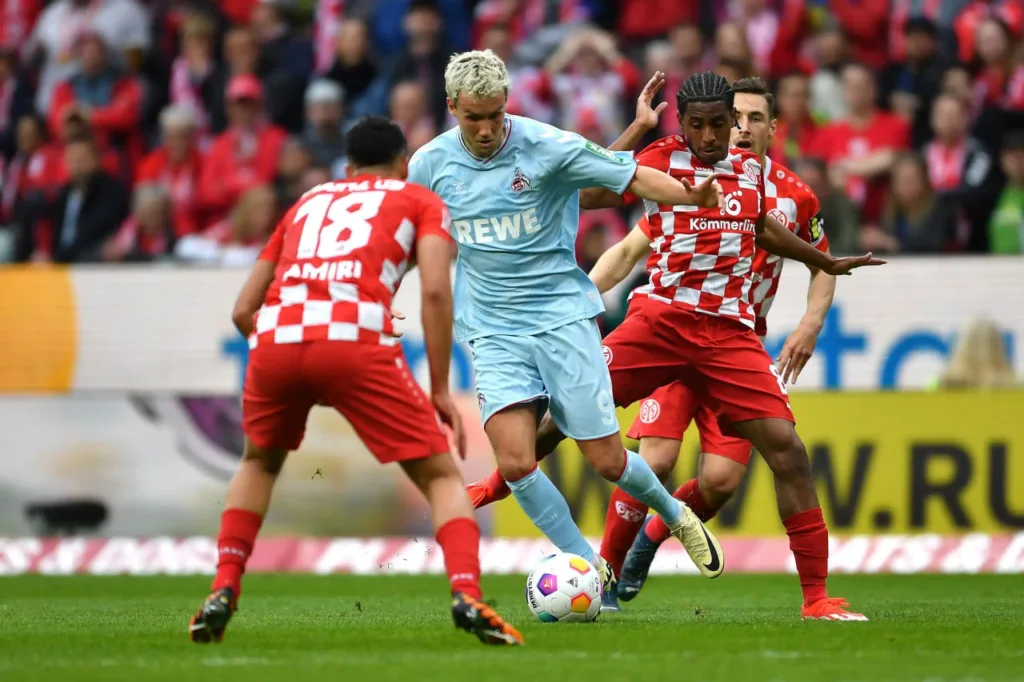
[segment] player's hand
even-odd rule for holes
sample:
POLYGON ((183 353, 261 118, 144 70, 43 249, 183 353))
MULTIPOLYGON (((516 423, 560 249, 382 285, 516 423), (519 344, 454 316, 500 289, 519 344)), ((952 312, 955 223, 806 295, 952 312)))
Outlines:
POLYGON ((460 459, 466 459, 466 435, 462 424, 461 417, 449 393, 445 391, 432 393, 432 402, 442 422, 452 429, 456 447, 456 451, 460 459))
POLYGON ((657 70, 650 80, 646 84, 637 100, 636 115, 635 121, 646 128, 653 129, 657 127, 660 115, 668 106, 668 102, 663 102, 656 107, 652 109, 653 98, 663 86, 666 81, 665 73, 657 70))
POLYGON ((783 382, 789 382, 795 384, 800 373, 813 353, 816 346, 817 331, 802 324, 788 336, 775 362, 783 382))
POLYGON ((722 174, 713 174, 698 185, 694 186, 685 178, 680 179, 680 182, 691 196, 690 201, 681 203, 697 206, 703 208, 723 208, 724 204, 724 195, 719 180, 722 174))
MULTIPOLYGON (((405 320, 406 316, 400 311, 393 308, 388 311, 391 319, 393 320, 405 320)), ((404 332, 394 327, 392 335, 393 338, 401 338, 404 332)))
POLYGON ((877 266, 885 264, 887 261, 883 259, 873 257, 873 254, 870 252, 864 255, 855 257, 833 258, 831 265, 822 269, 828 274, 836 276, 852 274, 852 270, 862 267, 869 266, 877 266))

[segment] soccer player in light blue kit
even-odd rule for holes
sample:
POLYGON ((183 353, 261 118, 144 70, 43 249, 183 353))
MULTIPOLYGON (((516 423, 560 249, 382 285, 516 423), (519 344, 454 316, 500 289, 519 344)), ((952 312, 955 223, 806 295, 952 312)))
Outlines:
POLYGON ((483 424, 495 452, 498 468, 523 510, 560 551, 579 554, 601 571, 604 588, 614 594, 615 574, 582 536, 561 493, 537 466, 534 446, 538 420, 546 404, 560 430, 577 442, 586 460, 598 473, 663 516, 703 574, 715 578, 725 566, 719 543, 687 506, 672 496, 641 457, 623 449, 601 338, 595 319, 604 309, 598 290, 575 261, 579 189, 599 186, 666 204, 719 206, 720 192, 713 176, 694 189, 657 170, 638 166, 629 153, 612 153, 573 133, 504 112, 510 83, 504 64, 492 51, 476 51, 453 56, 445 73, 448 108, 459 124, 418 150, 410 162, 409 180, 431 189, 446 201, 452 216, 451 233, 459 247, 454 289, 456 338, 470 345, 483 424))

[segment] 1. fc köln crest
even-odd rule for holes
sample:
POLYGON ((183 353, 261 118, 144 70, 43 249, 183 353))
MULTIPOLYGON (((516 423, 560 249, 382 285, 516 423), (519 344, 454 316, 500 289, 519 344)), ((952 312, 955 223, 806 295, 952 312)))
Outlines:
POLYGON ((522 172, 520 168, 516 167, 514 170, 514 176, 511 184, 511 188, 516 194, 532 187, 530 179, 522 172))

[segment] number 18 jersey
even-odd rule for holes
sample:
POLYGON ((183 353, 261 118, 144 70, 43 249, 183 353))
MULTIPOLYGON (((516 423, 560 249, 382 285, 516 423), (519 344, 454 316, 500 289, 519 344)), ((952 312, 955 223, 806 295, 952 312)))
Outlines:
POLYGON ((276 263, 274 278, 263 305, 256 314, 254 331, 249 340, 250 349, 264 343, 293 344, 315 341, 343 341, 377 345, 396 345, 389 311, 393 296, 413 258, 416 241, 430 234, 449 240, 450 217, 442 200, 428 189, 393 179, 364 175, 321 185, 307 191, 279 222, 259 258, 276 263))

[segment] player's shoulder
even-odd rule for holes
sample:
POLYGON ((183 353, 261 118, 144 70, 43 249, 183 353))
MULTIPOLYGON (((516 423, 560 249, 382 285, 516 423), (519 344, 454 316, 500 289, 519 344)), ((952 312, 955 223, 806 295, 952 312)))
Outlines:
POLYGON ((673 135, 661 138, 651 143, 636 155, 636 159, 639 164, 667 171, 670 166, 673 153, 689 154, 690 152, 683 137, 673 135))
POLYGON ((799 203, 817 203, 817 197, 812 188, 808 185, 793 171, 781 163, 769 158, 765 169, 767 180, 776 186, 779 196, 786 196, 793 199, 799 203))

